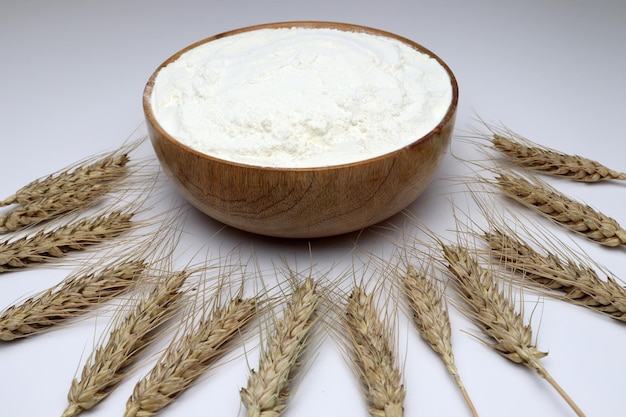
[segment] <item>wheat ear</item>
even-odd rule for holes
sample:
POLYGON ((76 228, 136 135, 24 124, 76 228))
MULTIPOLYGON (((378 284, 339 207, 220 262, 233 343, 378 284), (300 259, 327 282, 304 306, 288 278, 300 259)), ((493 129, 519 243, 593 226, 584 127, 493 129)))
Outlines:
POLYGON ((391 345, 389 332, 379 318, 373 299, 373 294, 367 294, 364 289, 355 286, 348 299, 344 319, 349 341, 351 345, 352 357, 358 373, 365 388, 365 394, 369 404, 368 409, 370 415, 377 417, 399 417, 404 415, 404 401, 406 394, 403 384, 400 371, 397 366, 394 352, 391 345))
POLYGON ((562 194, 545 182, 537 180, 532 183, 517 175, 510 173, 499 173, 495 179, 495 184, 506 196, 572 231, 582 235, 588 239, 605 246, 613 247, 626 244, 626 231, 619 225, 617 221, 597 211, 589 206, 574 200, 562 194))
POLYGON ((0 206, 4 206, 17 203, 25 205, 37 200, 57 194, 83 188, 88 185, 108 183, 124 177, 127 173, 127 165, 130 160, 128 153, 138 145, 139 141, 99 157, 94 161, 88 161, 83 164, 76 164, 54 174, 35 180, 21 188, 11 196, 1 201, 0 206))
POLYGON ((92 245, 98 244, 118 236, 133 229, 134 225, 132 219, 133 213, 122 211, 115 211, 110 213, 78 220, 48 231, 42 231, 16 240, 0 242, 0 273, 24 268, 63 257, 69 252, 82 250, 92 245))
POLYGON ((97 307, 103 303, 130 290, 146 267, 143 260, 131 260, 107 266, 96 273, 71 275, 64 280, 61 284, 23 302, 8 308, 0 315, 0 340, 9 341, 22 338, 48 330, 68 320, 79 316, 97 307))
POLYGON ((578 416, 585 416, 582 411, 550 375, 539 360, 547 354, 540 352, 532 342, 532 330, 530 326, 525 324, 521 315, 516 310, 511 300, 499 287, 497 281, 490 270, 483 269, 475 259, 471 257, 468 250, 460 246, 453 246, 442 244, 443 255, 449 271, 454 278, 454 282, 460 296, 467 306, 467 314, 479 328, 492 342, 486 344, 506 358, 515 363, 521 364, 536 371, 541 377, 551 384, 578 416))
POLYGON ((609 276, 606 281, 601 279, 593 268, 582 264, 573 259, 557 255, 546 251, 545 255, 538 252, 519 237, 514 237, 498 229, 484 234, 484 238, 488 243, 493 256, 503 262, 505 266, 521 273, 527 278, 540 285, 540 287, 558 291, 563 294, 559 298, 601 313, 620 321, 626 321, 626 289, 615 280, 609 276))
POLYGON ((618 172, 611 169, 596 161, 577 155, 570 155, 535 143, 507 129, 498 129, 490 128, 492 135, 490 139, 492 147, 507 157, 510 161, 523 168, 535 171, 545 175, 559 176, 577 181, 590 183, 608 180, 626 180, 626 173, 618 172))
POLYGON ((261 353, 258 371, 252 370, 246 387, 240 391, 242 401, 246 407, 248 417, 268 417, 282 415, 286 407, 287 400, 290 394, 290 384, 298 361, 305 347, 306 342, 315 321, 315 314, 320 302, 320 297, 316 289, 317 285, 312 278, 308 278, 295 289, 292 295, 291 301, 286 307, 282 318, 276 322, 273 333, 268 336, 267 346, 261 353))
POLYGON ((406 273, 400 275, 409 306, 413 313, 413 321, 420 335, 441 358, 446 368, 453 377, 463 396, 473 416, 478 416, 477 412, 461 379, 456 366, 451 341, 451 326, 448 311, 445 305, 444 292, 429 279, 425 273, 420 273, 410 264, 406 273))
POLYGON ((138 302, 135 308, 128 313, 112 330, 106 343, 96 349, 83 369, 80 379, 73 379, 68 395, 69 404, 63 413, 61 417, 72 417, 85 410, 91 409, 111 394, 116 387, 121 383, 128 374, 140 355, 155 339, 154 331, 172 317, 179 307, 178 300, 182 297, 181 287, 191 273, 185 270, 174 273, 170 273, 158 281, 154 289, 138 302))
POLYGON ((48 221, 70 212, 88 208, 94 204, 111 189, 110 184, 89 184, 80 188, 66 192, 60 192, 16 207, 6 213, 0 215, 0 234, 14 232, 43 222, 48 221))
POLYGON ((180 394, 194 383, 214 362, 228 351, 229 346, 235 337, 253 320, 257 313, 257 298, 251 298, 243 299, 238 296, 229 302, 226 307, 216 305, 210 315, 202 320, 194 327, 173 342, 159 359, 150 373, 137 383, 131 396, 126 405, 125 417, 143 417, 152 416, 174 401, 180 394))

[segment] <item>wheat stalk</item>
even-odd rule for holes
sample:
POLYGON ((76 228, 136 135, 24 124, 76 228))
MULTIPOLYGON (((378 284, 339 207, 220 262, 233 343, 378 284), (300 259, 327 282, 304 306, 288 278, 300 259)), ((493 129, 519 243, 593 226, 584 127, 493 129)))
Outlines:
POLYGON ((146 267, 144 260, 129 260, 124 262, 111 264, 94 273, 85 274, 79 273, 70 275, 61 284, 23 302, 9 307, 0 315, 0 340, 9 341, 22 338, 48 330, 68 320, 79 316, 97 307, 103 303, 130 290, 146 267))
POLYGON ((320 300, 316 284, 312 278, 308 278, 295 289, 290 302, 285 309, 282 319, 275 323, 274 332, 268 336, 267 346, 262 352, 257 372, 252 370, 248 380, 247 386, 240 391, 241 399, 247 409, 247 417, 266 417, 282 415, 286 407, 287 400, 290 394, 290 385, 297 363, 305 347, 306 342, 315 321, 315 316, 320 300))
POLYGON ((0 242, 0 273, 29 267, 35 264, 51 261, 63 257, 69 252, 82 250, 89 246, 101 243, 106 240, 111 239, 131 230, 134 226, 132 219, 133 213, 118 210, 110 213, 78 220, 58 227, 52 230, 38 232, 32 235, 23 237, 18 240, 0 242))
POLYGON ((404 400, 406 393, 403 385, 400 371, 396 364, 395 355, 391 346, 389 331, 379 318, 373 299, 373 294, 367 294, 364 289, 356 285, 348 298, 344 320, 345 326, 351 346, 352 358, 360 378, 364 385, 370 415, 377 417, 399 417, 404 415, 404 400))
POLYGON ((512 236, 494 227, 492 232, 486 232, 483 237, 488 243, 493 256, 503 262, 508 267, 523 274, 527 278, 538 284, 543 288, 559 291, 563 295, 558 298, 586 307, 620 321, 626 321, 626 289, 615 280, 608 276, 606 281, 601 279, 593 268, 582 264, 573 259, 557 255, 546 251, 545 255, 541 254, 520 238, 512 236))
POLYGON ((173 342, 159 359, 153 369, 142 379, 137 383, 126 405, 125 417, 147 417, 155 414, 171 403, 185 390, 189 387, 219 358, 228 351, 229 345, 238 334, 251 322, 257 313, 257 298, 251 298, 243 299, 237 295, 226 307, 216 305, 210 315, 204 318, 194 327, 173 342))
POLYGON ((13 194, 0 202, 0 207, 17 203, 26 205, 37 200, 60 193, 64 193, 83 188, 88 185, 108 183, 124 177, 127 172, 127 165, 130 160, 128 153, 138 145, 140 140, 120 149, 106 154, 95 160, 69 167, 57 173, 33 181, 21 188, 13 194))
POLYGON ((477 412, 461 379, 456 366, 451 341, 451 326, 448 311, 445 305, 444 294, 442 290, 429 279, 425 273, 419 273, 413 266, 409 265, 406 274, 399 274, 409 306, 413 313, 413 321, 420 335, 441 358, 446 368, 453 377, 463 396, 473 416, 478 416, 477 412))
POLYGON ((558 176, 582 182, 592 183, 608 180, 626 180, 626 173, 618 172, 611 169, 600 163, 585 157, 567 154, 538 144, 507 129, 497 129, 489 127, 492 134, 489 139, 494 149, 506 156, 510 161, 523 168, 535 171, 545 175, 558 176))
POLYGON ((605 246, 613 247, 626 244, 626 231, 619 225, 617 221, 597 211, 589 206, 572 199, 559 192, 548 184, 542 181, 530 182, 520 176, 510 173, 499 173, 495 179, 495 184, 506 196, 572 231, 582 235, 588 239, 605 246))
POLYGON ((0 234, 14 232, 58 217, 64 214, 81 209, 85 209, 96 203, 100 197, 104 196, 111 188, 110 184, 87 184, 80 188, 66 192, 61 192, 47 196, 41 198, 16 207, 6 213, 0 215, 0 234))
POLYGON ((181 287, 192 272, 184 270, 174 273, 170 273, 160 279, 154 289, 138 302, 135 308, 128 313, 112 330, 106 343, 95 350, 82 371, 80 380, 73 378, 68 395, 69 404, 63 413, 61 417, 72 417, 85 410, 91 409, 111 394, 116 387, 121 383, 128 374, 142 352, 154 341, 154 331, 172 317, 179 307, 178 302, 182 295, 181 287))
POLYGON ((539 351, 532 341, 532 330, 530 326, 525 324, 521 315, 516 310, 510 298, 500 290, 497 281, 490 270, 483 269, 475 259, 471 257, 468 250, 460 246, 453 246, 442 244, 443 256, 451 275, 455 278, 454 282, 460 296, 467 306, 467 314, 480 329, 492 342, 486 343, 497 352, 514 363, 521 364, 536 371, 539 375, 551 384, 578 416, 585 416, 582 411, 550 375, 539 360, 547 354, 539 351))

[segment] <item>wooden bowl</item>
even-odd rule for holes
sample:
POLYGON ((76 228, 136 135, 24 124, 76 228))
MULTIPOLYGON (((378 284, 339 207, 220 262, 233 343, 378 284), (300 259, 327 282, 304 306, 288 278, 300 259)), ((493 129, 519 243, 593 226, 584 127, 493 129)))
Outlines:
POLYGON ((443 61, 429 50, 414 42, 394 34, 371 28, 341 23, 317 22, 285 22, 248 27, 216 35, 189 46, 171 57, 156 69, 145 87, 143 104, 149 135, 156 154, 165 172, 188 201, 207 215, 232 227, 267 236, 294 238, 317 238, 348 233, 379 223, 404 209, 416 199, 430 183, 449 145, 452 133, 458 100, 458 87, 454 75, 443 61), (434 58, 443 66, 450 76, 452 91, 451 103, 442 121, 425 136, 417 138, 409 145, 387 154, 358 162, 326 167, 304 168, 281 168, 254 166, 219 159, 197 151, 182 144, 167 133, 157 122, 151 106, 151 95, 156 76, 161 68, 176 60, 181 54, 203 43, 242 32, 265 28, 294 27, 331 28, 349 31, 365 32, 397 39, 434 58))

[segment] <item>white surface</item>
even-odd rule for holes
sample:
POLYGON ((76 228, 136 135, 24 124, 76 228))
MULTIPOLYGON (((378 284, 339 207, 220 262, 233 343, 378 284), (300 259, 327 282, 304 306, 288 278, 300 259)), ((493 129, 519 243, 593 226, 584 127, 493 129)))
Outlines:
MULTIPOLYGON (((457 136, 476 126, 475 116, 501 123, 536 141, 569 152, 588 156, 626 171, 622 149, 626 58, 624 51, 626 4, 618 1, 546 1, 540 2, 454 1, 316 2, 280 1, 213 2, 184 0, 115 2, 56 1, 6 2, 0 8, 0 73, 2 144, 0 195, 8 195, 29 180, 47 174, 86 156, 119 146, 143 121, 141 98, 145 82, 159 64, 177 50, 200 39, 238 27, 267 22, 291 20, 333 20, 366 25, 398 33, 432 49, 450 65, 460 84, 460 102, 457 119, 457 136)), ((589 416, 617 415, 626 405, 623 393, 625 326, 576 307, 548 300, 538 305, 542 324, 537 331, 539 348, 551 352, 543 363, 589 416)), ((64 410, 68 385, 98 334, 93 321, 87 321, 19 342, 0 345, 0 417, 57 416, 64 410)), ((533 373, 510 364, 471 337, 472 327, 455 312, 453 342, 459 370, 481 416, 568 416, 573 414, 553 390, 533 373)), ((433 353, 417 338, 412 328, 399 328, 407 392, 406 415, 455 416, 469 415, 457 389, 433 353)), ((309 416, 366 415, 364 404, 342 358, 332 343, 324 345, 302 381, 286 415, 309 416)), ((162 416, 235 415, 240 411, 237 391, 245 383, 246 361, 239 360, 223 365, 163 412, 162 416)), ((442 232, 453 227, 449 199, 466 208, 468 196, 454 191, 445 180, 467 172, 467 168, 449 154, 442 165, 436 182, 409 210, 433 230, 442 232)), ((225 248, 237 245, 255 250, 263 262, 280 262, 280 258, 308 260, 308 242, 291 242, 253 236, 227 229, 207 244, 225 248)), ((40 269, 0 275, 0 309, 59 280, 62 275, 59 269, 40 269)), ((563 185, 563 190, 626 223, 624 185, 612 184, 593 186, 563 185)), ((312 241, 313 261, 321 268, 351 253, 356 235, 312 241)), ((607 250, 577 240, 586 251, 618 276, 626 276, 625 249, 607 250)), ((186 224, 191 244, 204 245, 221 225, 193 211, 186 224)), ((122 415, 125 402, 138 375, 134 375, 89 416, 122 415)), ((465 160, 476 155, 472 146, 456 137, 451 152, 465 160)), ((366 249, 381 250, 388 244, 374 233, 365 233, 360 242, 366 249)))

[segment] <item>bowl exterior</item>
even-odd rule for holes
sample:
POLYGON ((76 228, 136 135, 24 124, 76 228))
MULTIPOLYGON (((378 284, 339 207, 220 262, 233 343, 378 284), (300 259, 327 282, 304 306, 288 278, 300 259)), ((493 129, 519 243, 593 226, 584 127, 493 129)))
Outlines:
POLYGON ((207 215, 230 226, 250 232, 274 237, 305 238, 324 237, 352 232, 380 222, 403 210, 417 198, 430 183, 449 145, 454 125, 458 95, 456 80, 446 64, 431 52, 413 42, 385 32, 353 25, 313 22, 284 22, 241 29, 216 36, 189 46, 161 65, 149 80, 144 93, 144 108, 150 138, 156 154, 164 170, 185 199, 207 215), (154 118, 150 103, 150 96, 158 70, 188 50, 204 42, 248 30, 265 27, 284 27, 296 25, 310 27, 335 27, 346 30, 359 30, 395 37, 436 58, 450 73, 453 93, 452 103, 445 117, 435 129, 412 144, 391 153, 367 160, 343 165, 315 168, 268 168, 235 163, 212 157, 185 146, 166 133, 154 118))
POLYGON ((184 147, 161 134, 148 123, 151 141, 163 168, 185 199, 209 216, 226 224, 246 231, 275 237, 308 238, 323 237, 351 232, 380 222, 399 212, 413 202, 429 184, 449 144, 454 122, 452 117, 446 125, 422 140, 390 155, 359 163, 321 169, 273 169, 235 164, 212 158, 184 147))

